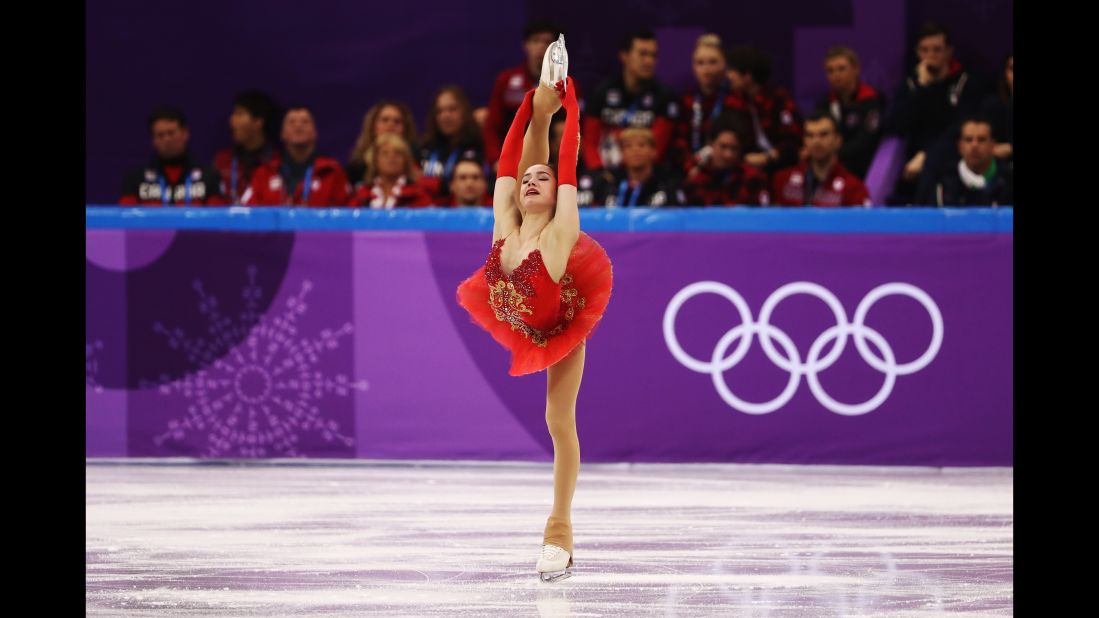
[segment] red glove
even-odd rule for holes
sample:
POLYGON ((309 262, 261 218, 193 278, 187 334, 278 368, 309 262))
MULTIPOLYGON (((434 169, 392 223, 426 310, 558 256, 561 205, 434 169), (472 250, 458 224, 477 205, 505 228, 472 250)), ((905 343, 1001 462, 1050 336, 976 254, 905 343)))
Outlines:
POLYGON ((580 136, 579 123, 579 109, 576 97, 576 90, 572 78, 568 77, 568 84, 566 89, 560 80, 555 87, 562 100, 567 116, 558 154, 558 186, 566 184, 577 185, 577 178, 576 171, 580 136), (563 87, 565 92, 561 93, 563 87))
POLYGON ((501 152, 497 172, 498 177, 518 177, 518 166, 522 153, 524 136, 528 122, 532 114, 532 103, 535 89, 531 89, 524 98, 507 133, 501 152))

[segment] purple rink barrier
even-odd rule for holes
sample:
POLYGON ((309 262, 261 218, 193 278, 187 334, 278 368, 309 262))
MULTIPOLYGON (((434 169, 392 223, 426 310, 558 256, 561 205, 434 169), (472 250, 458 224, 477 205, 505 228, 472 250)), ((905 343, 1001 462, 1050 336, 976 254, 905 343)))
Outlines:
MULTIPOLYGON (((585 211, 582 226, 605 247, 614 264, 615 285, 609 308, 590 342, 576 416, 585 461, 735 462, 960 466, 1012 466, 1012 239, 1010 211, 860 209, 829 213, 863 227, 830 226, 816 209, 779 212, 789 230, 759 229, 767 210, 738 209, 688 221, 692 213, 585 211), (662 218, 666 229, 683 229, 710 220, 720 232, 628 231, 662 218), (910 220, 913 232, 880 231, 888 217, 910 220)), ((195 224, 196 209, 88 210, 86 328, 86 456, 91 457, 494 459, 550 461, 553 449, 544 422, 545 374, 508 377, 508 355, 455 303, 455 286, 484 262, 491 243, 484 210, 437 214, 457 231, 361 228, 427 226, 433 215, 233 209, 234 223, 195 224)))

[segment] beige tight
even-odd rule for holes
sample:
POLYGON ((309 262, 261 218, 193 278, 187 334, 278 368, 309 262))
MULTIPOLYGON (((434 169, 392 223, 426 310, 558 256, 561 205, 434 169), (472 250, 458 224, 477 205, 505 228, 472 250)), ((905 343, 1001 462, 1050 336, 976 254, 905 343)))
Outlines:
POLYGON ((543 543, 551 543, 564 548, 573 554, 571 507, 580 465, 580 452, 576 424, 576 403, 582 376, 586 350, 586 343, 582 341, 570 354, 547 370, 547 394, 546 419, 554 449, 554 497, 552 510, 546 525, 543 543))

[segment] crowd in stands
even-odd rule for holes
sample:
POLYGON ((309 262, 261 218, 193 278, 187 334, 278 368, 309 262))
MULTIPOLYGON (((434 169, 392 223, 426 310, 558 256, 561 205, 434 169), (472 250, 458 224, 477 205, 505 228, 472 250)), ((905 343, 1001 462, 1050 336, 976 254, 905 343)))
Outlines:
MULTIPOLYGON (((660 49, 653 31, 635 31, 623 37, 618 54, 622 70, 590 88, 577 84, 583 115, 577 185, 580 207, 769 206, 872 206, 866 180, 884 136, 903 138, 903 159, 896 183, 881 206, 996 206, 1013 204, 1013 56, 1007 56, 996 84, 968 70, 956 56, 950 35, 941 25, 926 23, 916 37, 917 64, 888 97, 860 77, 860 55, 844 44, 831 47, 821 60, 829 87, 811 110, 799 110, 788 89, 771 82, 772 61, 767 50, 751 46, 726 46, 715 33, 699 36, 690 60, 696 82, 682 95, 655 78, 660 49)), ((366 111, 360 132, 345 160, 317 151, 317 136, 324 124, 306 104, 281 106, 263 91, 244 91, 235 98, 228 121, 233 141, 208 163, 194 159, 188 150, 189 126, 182 110, 160 107, 147 118, 154 155, 142 166, 125 175, 119 204, 157 206, 231 205, 390 208, 487 206, 503 139, 526 92, 537 85, 543 54, 560 32, 555 24, 535 19, 523 29, 524 61, 497 74, 487 106, 475 108, 459 85, 444 85, 435 92, 421 133, 407 103, 385 98, 366 111)), ((551 124, 551 166, 564 124, 563 115, 551 124)))

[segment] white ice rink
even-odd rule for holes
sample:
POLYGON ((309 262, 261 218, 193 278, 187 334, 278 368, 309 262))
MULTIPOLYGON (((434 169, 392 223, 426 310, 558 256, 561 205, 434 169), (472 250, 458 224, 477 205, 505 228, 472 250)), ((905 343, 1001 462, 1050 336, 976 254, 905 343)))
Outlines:
POLYGON ((158 462, 150 465, 89 460, 86 469, 86 607, 88 616, 556 616, 774 616, 1005 616, 1013 614, 1013 471, 1009 469, 653 464, 582 464, 573 506, 575 565, 573 578, 550 584, 540 582, 534 570, 553 493, 551 464, 452 462, 344 462, 238 465, 158 462))

